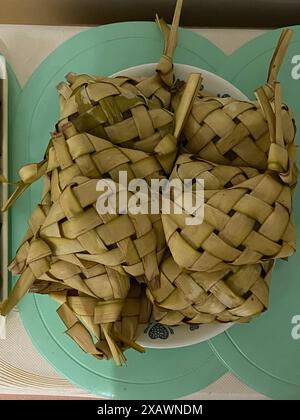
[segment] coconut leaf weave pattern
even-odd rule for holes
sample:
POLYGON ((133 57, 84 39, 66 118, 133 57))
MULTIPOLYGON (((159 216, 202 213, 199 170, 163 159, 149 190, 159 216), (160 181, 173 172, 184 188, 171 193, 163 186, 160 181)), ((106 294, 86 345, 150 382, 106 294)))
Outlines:
MULTIPOLYGON (((262 170, 267 169, 267 161, 270 144, 270 138, 268 125, 258 102, 242 102, 232 98, 207 98, 209 97, 196 100, 184 130, 185 139, 183 148, 186 152, 197 154, 204 159, 221 164, 239 166, 250 166, 262 170)), ((282 117, 285 147, 287 147, 293 143, 295 135, 295 128, 293 119, 290 109, 283 105, 282 110, 282 117)))
POLYGON ((171 255, 163 261, 161 268, 161 287, 155 291, 147 290, 149 298, 154 305, 153 315, 156 320, 165 325, 177 325, 183 322, 187 322, 191 324, 198 324, 218 322, 246 322, 260 313, 268 307, 269 286, 274 261, 269 260, 260 264, 243 265, 209 273, 186 271, 176 264, 171 255))
MULTIPOLYGON (((267 83, 256 91, 257 101, 240 101, 233 98, 226 98, 212 97, 206 91, 204 94, 200 91, 195 101, 183 130, 184 138, 181 151, 196 154, 206 160, 220 164, 238 166, 249 166, 264 171, 270 167, 273 154, 276 153, 276 159, 281 159, 281 172, 288 171, 288 155, 294 148, 296 129, 292 111, 282 102, 280 84, 276 81, 278 73, 292 35, 291 30, 283 30, 272 58, 270 65, 267 83), (280 144, 277 142, 280 136, 280 144)), ((179 102, 176 96, 180 96, 180 92, 172 98, 175 110, 179 102)))
POLYGON ((244 265, 262 262, 268 259, 285 258, 293 254, 295 250, 295 230, 292 220, 292 190, 288 185, 284 184, 276 173, 260 173, 254 168, 241 168, 230 166, 213 164, 202 160, 197 156, 181 155, 178 160, 170 177, 182 180, 192 178, 198 178, 203 179, 205 184, 204 222, 195 226, 186 225, 186 214, 166 214, 162 215, 164 230, 168 246, 177 264, 189 270, 205 272, 216 271, 228 268, 228 265, 244 265))

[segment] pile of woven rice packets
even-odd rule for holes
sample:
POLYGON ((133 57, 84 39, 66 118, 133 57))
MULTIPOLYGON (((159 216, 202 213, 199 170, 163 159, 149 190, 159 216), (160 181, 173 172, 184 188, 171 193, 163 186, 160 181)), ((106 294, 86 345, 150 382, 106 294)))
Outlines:
MULTIPOLYGON (((7 210, 35 180, 44 177, 44 189, 40 202, 31 215, 27 232, 9 268, 13 274, 21 275, 8 299, 1 304, 1 314, 6 315, 28 291, 48 295, 59 303, 57 313, 66 326, 67 333, 86 352, 100 359, 113 358, 118 365, 125 361, 124 350, 131 348, 142 352, 143 348, 136 342, 139 327, 153 319, 165 325, 241 322, 248 322, 267 308, 272 269, 277 258, 286 258, 294 253, 296 237, 292 216, 292 199, 297 176, 295 164, 295 126, 291 111, 282 101, 282 94, 277 75, 291 36, 291 30, 283 30, 272 59, 266 84, 256 91, 256 101, 241 101, 234 98, 219 98, 201 90, 201 74, 191 74, 186 83, 176 81, 172 59, 177 41, 177 31, 182 2, 178 0, 171 28, 161 19, 156 19, 164 40, 164 51, 153 75, 147 78, 107 77, 69 73, 66 81, 57 86, 60 96, 60 116, 41 162, 21 167, 18 186, 3 210, 7 210), (156 202, 159 211, 140 212, 121 209, 119 195, 125 196, 128 204, 134 194, 127 185, 147 185, 150 192, 152 183, 176 180, 183 187, 186 180, 204 180, 203 221, 193 224, 194 211, 175 211, 176 206, 170 206, 170 212, 162 211, 161 196, 156 202), (103 183, 115 193, 116 212, 98 212, 97 202, 104 192, 103 183)), ((139 199, 148 204, 146 191, 139 199)))

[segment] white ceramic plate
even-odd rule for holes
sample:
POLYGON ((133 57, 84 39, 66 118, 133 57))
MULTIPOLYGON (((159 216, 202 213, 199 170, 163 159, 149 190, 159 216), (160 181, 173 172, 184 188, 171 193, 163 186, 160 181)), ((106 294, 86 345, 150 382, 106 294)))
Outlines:
MULTIPOLYGON (((164 349, 188 346, 194 344, 202 342, 212 338, 230 328, 233 323, 221 324, 185 325, 170 327, 153 322, 146 327, 141 328, 139 335, 138 342, 146 348, 157 348, 164 349)), ((181 64, 175 64, 175 79, 186 80, 191 73, 201 73, 203 78, 202 82, 204 89, 216 96, 222 97, 231 96, 241 100, 249 100, 246 96, 229 82, 210 72, 192 66, 181 64)), ((152 63, 133 67, 124 70, 113 75, 114 76, 126 75, 132 77, 151 76, 155 71, 156 64, 152 63)))

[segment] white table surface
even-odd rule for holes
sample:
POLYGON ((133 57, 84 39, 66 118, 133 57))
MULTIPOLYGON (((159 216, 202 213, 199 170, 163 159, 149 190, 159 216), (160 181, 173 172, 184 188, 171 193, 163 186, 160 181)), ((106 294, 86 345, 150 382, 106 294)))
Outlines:
MULTIPOLYGON (((7 340, 0 340, 0 395, 16 394, 25 395, 74 396, 89 396, 85 392, 78 389, 59 376, 55 371, 39 354, 35 349, 20 322, 17 311, 14 311, 9 318, 7 324, 7 340)), ((35 69, 47 55, 62 43, 74 35, 86 29, 85 27, 70 27, 15 25, 0 25, 0 53, 6 56, 7 60, 11 64, 22 87, 35 69)), ((234 375, 227 373, 217 381, 206 388, 192 395, 183 398, 190 398, 202 400, 217 399, 268 399, 249 388, 237 379, 234 375)), ((227 54, 231 53, 245 42, 264 32, 263 30, 221 29, 194 29, 192 30, 206 37, 220 48, 227 54)))

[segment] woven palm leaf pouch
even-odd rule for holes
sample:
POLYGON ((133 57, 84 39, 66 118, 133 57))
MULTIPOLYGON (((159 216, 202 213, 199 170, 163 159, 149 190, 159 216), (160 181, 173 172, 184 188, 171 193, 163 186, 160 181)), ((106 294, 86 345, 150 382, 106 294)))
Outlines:
MULTIPOLYGON (((195 154, 206 160, 221 164, 239 166, 248 166, 263 170, 271 168, 283 174, 288 170, 289 155, 293 155, 295 136, 295 124, 291 110, 281 100, 280 88, 277 81, 277 76, 292 35, 292 31, 287 29, 282 32, 270 63, 267 81, 265 85, 255 91, 257 101, 241 101, 234 98, 223 98, 213 97, 207 92, 199 92, 183 130, 184 136, 182 143, 182 151, 195 154), (275 136, 275 130, 277 126, 277 140, 275 136), (276 106, 276 114, 273 113, 276 106)), ((179 103, 180 92, 172 98, 174 109, 179 103)))
MULTIPOLYGON (((30 217, 28 230, 10 267, 13 274, 20 274, 20 278, 7 301, 2 304, 1 313, 5 316, 28 290, 35 293, 47 294, 60 303, 58 314, 66 325, 68 334, 82 349, 98 358, 113 358, 119 366, 124 360, 123 351, 129 347, 142 350, 134 341, 140 324, 147 324, 150 318, 152 305, 146 297, 146 284, 151 284, 151 288, 157 288, 160 280, 159 269, 166 247, 160 214, 121 214, 117 207, 116 214, 98 214, 96 207, 97 197, 101 195, 97 188, 98 179, 108 179, 118 184, 120 172, 126 173, 127 181, 138 178, 149 184, 153 178, 159 180, 167 177, 166 167, 171 168, 177 153, 176 144, 200 84, 200 74, 190 77, 175 115, 169 111, 161 108, 155 108, 154 120, 159 120, 161 112, 168 116, 168 123, 152 153, 127 147, 121 147, 108 140, 87 132, 80 131, 75 121, 61 117, 49 143, 44 159, 40 163, 27 165, 20 169, 21 182, 6 205, 7 209, 29 185, 41 177, 45 178, 41 202, 30 217)), ((145 99, 122 92, 118 96, 122 104, 122 98, 137 107, 141 104, 145 108, 145 99)), ((105 101, 101 110, 111 117, 116 111, 116 106, 109 107, 105 101)), ((105 91, 112 84, 107 77, 106 83, 98 83, 96 88, 105 91)))
MULTIPOLYGON (((120 172, 125 173, 128 180, 139 178, 149 185, 153 179, 157 180, 166 179, 166 175, 156 155, 133 149, 121 148, 106 140, 87 133, 78 133, 73 123, 69 122, 51 137, 44 160, 38 164, 30 164, 21 169, 22 180, 7 206, 31 183, 40 177, 44 176, 44 189, 41 202, 31 215, 28 230, 9 268, 13 274, 21 275, 7 301, 2 304, 1 313, 5 316, 28 290, 35 293, 48 294, 61 304, 58 313, 68 328, 67 332, 83 349, 99 359, 113 357, 118 365, 124 360, 123 350, 129 347, 141 350, 140 346, 134 343, 139 325, 147 323, 150 318, 152 304, 146 297, 146 283, 154 290, 160 285, 159 266, 166 250, 166 245, 160 213, 150 214, 122 213, 118 206, 113 214, 100 214, 97 210, 97 200, 101 194, 97 187, 99 179, 113 181, 118 185, 120 172), (87 159, 90 163, 86 173, 82 161, 87 159), (93 347, 91 334, 99 340, 93 347)), ((160 145, 167 146, 158 151, 162 157, 176 144, 200 84, 200 74, 193 74, 189 79, 174 117, 174 130, 164 137, 160 145)), ((123 186, 117 189, 116 204, 121 193, 126 192, 128 202, 130 192, 123 186)))
POLYGON ((136 341, 140 328, 154 319, 165 325, 241 322, 247 322, 267 309, 270 281, 276 258, 286 259, 295 252, 296 244, 292 199, 297 177, 295 162, 295 126, 290 109, 282 103, 281 90, 277 75, 291 36, 291 30, 283 31, 271 62, 267 83, 256 91, 257 102, 238 101, 233 98, 216 98, 200 90, 201 74, 191 74, 186 83, 175 83, 172 59, 176 44, 182 0, 177 0, 171 28, 161 19, 156 19, 164 40, 164 51, 154 74, 150 78, 108 77, 69 73, 66 81, 58 85, 60 114, 42 161, 23 166, 19 171, 20 179, 14 192, 2 210, 7 210, 32 183, 43 177, 44 185, 41 199, 28 221, 28 229, 9 267, 10 271, 19 277, 8 299, 0 305, 0 313, 6 316, 27 292, 46 294, 60 304, 56 312, 66 327, 66 332, 82 350, 98 359, 113 359, 118 366, 126 361, 124 351, 130 347, 140 352, 145 351, 136 341), (184 188, 171 196, 170 212, 164 212, 162 189, 158 193, 155 212, 150 205, 153 180, 157 183, 175 180, 182 186, 190 179, 192 199, 197 197, 197 180, 204 182, 203 201, 200 206, 204 218, 198 223, 187 223, 188 219, 195 221, 197 210, 184 207, 184 188), (127 184, 136 180, 146 186, 146 193, 137 198, 127 184), (100 212, 99 199, 102 203, 114 196, 115 211, 100 212), (125 211, 121 199, 147 207, 147 212, 138 212, 129 206, 125 211))
MULTIPOLYGON (((171 255, 161 266, 161 288, 154 291, 148 288, 148 295, 154 305, 154 318, 165 324, 208 322, 248 321, 266 309, 268 304, 268 288, 274 263, 277 258, 287 259, 296 250, 296 234, 294 225, 292 200, 294 187, 297 179, 297 169, 295 165, 295 123, 290 109, 282 103, 280 85, 275 79, 292 34, 290 30, 283 30, 270 65, 268 82, 256 91, 257 102, 239 101, 233 98, 217 98, 199 93, 195 101, 184 128, 184 136, 181 147, 182 152, 175 164, 170 178, 180 180, 183 184, 186 179, 200 179, 204 181, 204 221, 198 225, 187 225, 186 218, 192 216, 186 212, 162 215, 165 236, 171 255), (194 154, 185 154, 186 150, 194 154)), ((180 93, 172 99, 175 107, 180 93)), ((177 199, 182 203, 184 198, 180 195, 177 199)))
MULTIPOLYGON (((135 79, 123 76, 115 77, 107 77, 83 75, 77 75, 71 72, 67 76, 67 83, 63 82, 58 85, 60 96, 61 117, 57 124, 58 130, 70 120, 79 132, 86 132, 108 140, 117 145, 153 153, 165 135, 170 132, 170 126, 173 122, 172 114, 168 112, 171 107, 171 93, 174 88, 173 55, 177 44, 177 32, 183 0, 177 0, 172 24, 170 29, 163 19, 155 18, 164 38, 164 51, 153 75, 147 78, 143 77, 135 79)), ((163 162, 166 172, 170 173, 173 160, 168 164, 163 162)))

